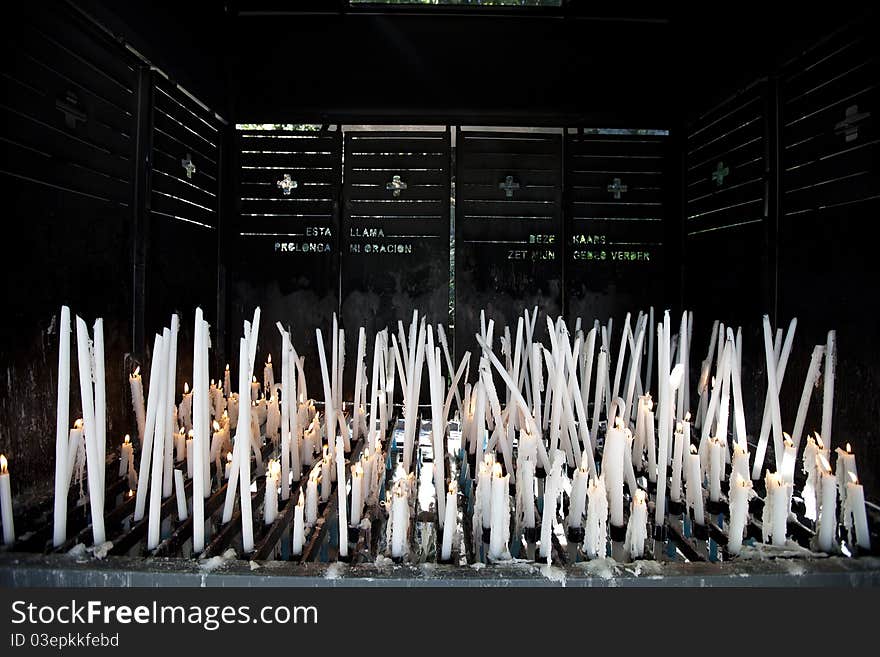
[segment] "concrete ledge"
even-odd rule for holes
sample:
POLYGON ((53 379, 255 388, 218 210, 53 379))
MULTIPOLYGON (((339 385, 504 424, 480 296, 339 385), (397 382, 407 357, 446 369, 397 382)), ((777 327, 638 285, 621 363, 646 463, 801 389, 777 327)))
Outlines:
POLYGON ((688 563, 641 561, 621 565, 608 559, 579 563, 565 568, 544 566, 522 561, 490 565, 454 566, 433 564, 395 565, 389 562, 351 566, 339 563, 318 563, 300 564, 279 561, 253 562, 232 559, 213 562, 208 569, 205 562, 176 558, 152 558, 108 557, 103 559, 76 557, 68 555, 41 555, 21 553, 0 553, 0 584, 4 587, 433 587, 659 587, 671 586, 704 587, 782 586, 789 587, 837 586, 880 586, 880 558, 773 558, 742 560, 723 563, 688 563))

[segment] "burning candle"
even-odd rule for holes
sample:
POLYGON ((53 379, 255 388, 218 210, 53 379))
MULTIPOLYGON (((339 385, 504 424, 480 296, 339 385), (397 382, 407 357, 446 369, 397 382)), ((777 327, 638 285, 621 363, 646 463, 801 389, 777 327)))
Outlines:
POLYGON ((120 456, 118 474, 121 477, 126 475, 128 471, 130 462, 133 457, 133 448, 130 441, 130 437, 127 433, 124 437, 124 441, 120 447, 120 456))
POLYGON ((835 450, 837 454, 836 471, 839 498, 842 506, 845 506, 847 491, 846 484, 850 479, 850 473, 858 476, 855 458, 850 443, 846 443, 845 448, 838 448, 835 450))
POLYGON ((229 397, 234 394, 231 387, 231 381, 229 364, 227 363, 225 368, 224 375, 224 380, 223 389, 229 397))
POLYGON ((11 485, 7 459, 4 454, 0 454, 0 520, 2 520, 3 536, 3 544, 8 545, 12 545, 15 541, 15 536, 11 490, 11 485))
POLYGON ((627 528, 625 543, 627 552, 631 560, 643 556, 645 543, 647 536, 647 504, 646 499, 647 493, 643 490, 637 489, 633 496, 627 528))
POLYGON ((844 526, 848 530, 850 544, 855 543, 860 548, 866 551, 870 550, 870 538, 866 512, 863 487, 859 484, 857 475, 853 472, 849 472, 849 480, 846 484, 847 493, 843 513, 844 526), (853 541, 853 529, 856 537, 853 541))
POLYGON ((790 485, 785 482, 779 473, 768 472, 765 477, 766 495, 762 520, 763 542, 771 542, 775 546, 784 546, 787 539, 787 527, 789 495, 790 485))
POLYGON ((451 481, 449 485, 446 499, 445 516, 441 549, 441 559, 448 562, 451 558, 453 541, 456 532, 457 504, 457 487, 455 481, 451 481))
POLYGON ((585 554, 592 559, 606 557, 608 505, 607 495, 603 475, 597 478, 590 480, 587 490, 588 505, 587 509, 584 544, 583 545, 585 554))
POLYGON ((491 529, 491 498, 492 476, 494 461, 494 455, 491 453, 486 453, 480 463, 477 478, 475 509, 475 516, 478 515, 481 522, 481 528, 486 529, 491 529))
POLYGON ((820 454, 817 458, 818 462, 818 490, 820 502, 817 525, 817 545, 821 551, 830 553, 834 550, 835 534, 837 526, 837 517, 836 513, 838 488, 835 476, 831 473, 831 467, 826 457, 820 454))
POLYGON ((264 387, 266 397, 270 397, 273 393, 274 385, 275 385, 271 354, 268 354, 266 364, 265 362, 263 375, 264 387))
POLYGON ((338 507, 339 551, 339 557, 347 557, 348 553, 348 540, 347 531, 348 527, 346 502, 347 502, 346 490, 345 467, 345 443, 343 437, 337 435, 335 443, 335 460, 338 491, 337 497, 338 507))
POLYGON ((307 483, 306 502, 306 525, 313 526, 317 520, 318 508, 318 482, 321 477, 320 466, 315 466, 310 473, 307 483))
POLYGON ((277 516, 278 506, 278 485, 280 474, 280 465, 277 460, 271 459, 268 464, 266 475, 266 481, 264 501, 264 521, 266 525, 271 525, 275 520, 277 516))
POLYGON ((304 495, 301 488, 294 511, 294 520, 292 542, 292 554, 299 557, 302 553, 304 541, 304 495))
POLYGON ((501 463, 495 463, 492 469, 492 493, 491 516, 491 527, 489 551, 489 558, 495 560, 509 559, 510 555, 508 551, 509 531, 509 475, 503 475, 501 463))
MULTIPOLYGON (((145 411, 143 385, 142 378, 140 374, 140 366, 137 366, 129 378, 133 409, 135 414, 139 441, 143 445, 145 424, 145 411)), ((68 332, 69 330, 69 317, 68 319, 68 332)))
POLYGON ((733 458, 729 483, 733 484, 735 479, 736 473, 745 479, 750 479, 749 460, 749 454, 747 446, 736 442, 733 447, 733 458))
POLYGON ((582 456, 580 467, 575 470, 571 487, 568 523, 568 529, 580 529, 583 525, 583 516, 586 504, 587 484, 589 472, 588 459, 588 454, 586 450, 582 456))
POLYGON ((531 460, 526 460, 521 462, 517 470, 517 476, 520 484, 517 489, 518 499, 522 509, 521 515, 523 527, 527 529, 534 529, 536 525, 534 487, 535 465, 535 461, 531 460))
POLYGON ((185 441, 186 462, 187 470, 187 477, 191 479, 193 478, 194 463, 193 440, 193 432, 191 429, 185 441))
POLYGON ((718 502, 721 498, 721 480, 724 463, 724 452, 726 447, 726 443, 723 438, 718 437, 714 438, 710 438, 708 443, 709 447, 709 499, 713 502, 718 502))
MULTIPOLYGON (((730 500, 729 510, 730 516, 730 522, 728 530, 728 553, 735 555, 740 553, 748 519, 749 493, 752 488, 752 484, 747 466, 745 472, 733 471, 731 484, 729 492, 730 500)), ((740 446, 736 444, 735 448, 740 446)))
POLYGON ((391 498, 391 539, 392 557, 402 559, 407 555, 408 549, 409 509, 408 493, 405 480, 400 480, 394 484, 391 498))
POLYGON ((329 451, 329 447, 325 446, 321 462, 321 501, 324 502, 328 501, 330 494, 332 481, 331 477, 332 467, 332 458, 329 451))
POLYGON ((607 430, 603 455, 602 470, 609 497, 609 502, 611 522, 615 527, 624 527, 623 482, 624 451, 626 447, 626 436, 619 419, 616 426, 607 430))
POLYGON ((669 492, 670 500, 676 502, 681 502, 682 484, 682 474, 684 443, 685 439, 683 431, 683 425, 679 421, 673 440, 673 457, 671 481, 669 492))
POLYGON ((224 475, 224 479, 228 480, 230 478, 232 465, 233 456, 232 451, 227 451, 227 461, 225 465, 224 475))
POLYGON ((364 503, 364 470, 361 461, 351 466, 351 526, 357 526, 360 524, 364 503))
POLYGON ((705 521, 703 500, 702 477, 702 473, 699 453, 694 445, 690 445, 687 461, 688 468, 686 486, 687 502, 692 513, 693 521, 700 526, 705 526, 705 521))
POLYGON ((256 402, 259 398, 260 391, 261 387, 254 375, 250 386, 250 394, 252 403, 256 402))

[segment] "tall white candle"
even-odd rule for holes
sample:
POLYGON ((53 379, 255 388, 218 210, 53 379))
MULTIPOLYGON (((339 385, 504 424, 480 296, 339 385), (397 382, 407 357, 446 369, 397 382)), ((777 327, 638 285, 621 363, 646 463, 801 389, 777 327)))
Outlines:
POLYGON ((858 475, 855 458, 850 443, 846 443, 845 448, 838 448, 835 450, 837 455, 836 468, 836 473, 838 488, 838 494, 840 498, 841 505, 845 507, 847 491, 846 484, 850 479, 850 473, 858 475))
POLYGON ((830 465, 825 457, 821 455, 817 457, 819 466, 818 470, 819 476, 818 482, 820 504, 817 525, 817 543, 819 550, 830 553, 834 550, 835 534, 837 527, 837 483, 835 477, 832 473, 830 465))
POLYGON ((680 502, 682 493, 682 473, 684 446, 685 439, 682 424, 678 423, 678 430, 674 433, 673 446, 673 457, 672 472, 669 493, 670 500, 676 502, 680 502))
POLYGON ((580 465, 574 472, 570 496, 568 523, 568 529, 580 529, 583 525, 583 517, 586 505, 587 484, 589 475, 589 469, 585 452, 580 465))
POLYGON ((176 436, 176 426, 174 418, 175 405, 177 349, 179 326, 179 318, 177 314, 172 314, 169 340, 168 364, 166 369, 167 389, 163 420, 165 424, 163 451, 163 486, 162 497, 167 498, 173 494, 173 449, 176 436))
POLYGON ((744 479, 749 479, 749 455, 748 448, 738 443, 733 446, 733 454, 731 472, 729 482, 733 486, 736 474, 738 474, 744 479))
POLYGON ((646 404, 644 425, 645 431, 645 441, 647 449, 648 461, 648 480, 655 484, 657 480, 657 455, 655 429, 655 418, 653 410, 653 403, 648 395, 648 399, 646 404))
POLYGON ((99 317, 95 322, 93 329, 94 333, 93 349, 94 371, 95 439, 100 487, 101 509, 103 514, 106 473, 106 446, 107 442, 106 435, 106 393, 103 320, 99 317))
POLYGON ((142 376, 140 374, 140 366, 138 366, 129 377, 129 381, 133 408, 135 415, 138 432, 139 443, 143 445, 145 425, 145 407, 142 376))
POLYGON ((174 469, 174 482, 177 506, 178 514, 178 519, 181 521, 188 519, 188 514, 187 499, 185 491, 185 487, 183 473, 180 469, 174 469))
POLYGON ((729 553, 735 555, 740 553, 748 520, 749 496, 752 484, 747 471, 745 475, 735 470, 732 474, 732 480, 729 492, 730 502, 729 506, 730 520, 728 531, 728 543, 727 548, 729 553))
POLYGON ((318 508, 318 482, 321 476, 320 466, 316 465, 311 471, 307 480, 306 503, 306 525, 313 526, 317 520, 318 508))
POLYGON ((304 542, 304 502, 305 498, 301 488, 294 511, 294 519, 292 541, 292 552, 293 556, 301 556, 304 542))
POLYGON ((726 447, 725 441, 721 438, 709 438, 709 499, 713 502, 718 502, 721 498, 721 482, 724 465, 724 454, 726 447))
POLYGON ((509 475, 503 475, 501 463, 496 463, 492 470, 492 493, 491 526, 489 550, 489 558, 495 560, 510 559, 508 548, 510 515, 509 506, 509 475))
POLYGON ((320 496, 322 502, 326 502, 329 500, 332 484, 332 465, 333 461, 329 449, 326 445, 323 450, 323 455, 321 461, 321 492, 320 496))
POLYGON ((0 520, 2 520, 3 536, 3 544, 8 545, 12 545, 15 541, 15 536, 10 477, 8 469, 8 463, 5 455, 0 454, 0 520))
POLYGON ((540 537, 540 558, 550 561, 551 556, 553 524, 556 518, 557 505, 562 483, 562 469, 564 458, 562 451, 557 449, 552 455, 551 468, 547 474, 543 502, 542 523, 540 537))
POLYGON ((364 493, 365 487, 363 463, 359 462, 351 466, 351 516, 350 525, 354 527, 360 524, 362 516, 364 504, 364 493))
POLYGON ((455 480, 450 482, 446 498, 445 519, 442 530, 443 532, 441 550, 441 559, 447 561, 451 558, 453 541, 455 535, 457 530, 457 488, 455 480))
POLYGON ((264 524, 271 525, 277 517, 278 505, 278 487, 280 475, 280 465, 277 460, 271 459, 268 463, 266 474, 266 482, 264 498, 264 524))
POLYGON ((166 327, 163 331, 163 342, 161 358, 162 368, 159 373, 160 381, 158 400, 158 410, 153 445, 153 452, 151 464, 150 489, 150 498, 147 535, 147 547, 149 551, 156 548, 160 541, 162 494, 163 490, 162 481, 164 469, 164 452, 165 436, 168 426, 167 417, 164 411, 167 407, 167 397, 172 391, 168 388, 167 374, 171 335, 170 329, 166 327))
POLYGON ((821 426, 821 435, 828 445, 832 445, 832 424, 834 393, 834 386, 836 371, 836 331, 832 330, 827 333, 827 340, 825 350, 825 369, 823 387, 823 400, 821 426))
POLYGON ((53 526, 53 546, 58 547, 66 541, 67 504, 70 479, 68 474, 69 420, 70 374, 70 335, 71 331, 70 308, 62 305, 60 322, 58 331, 59 345, 56 422, 55 468, 53 526))
POLYGON ((120 447, 120 456, 118 474, 121 477, 127 474, 133 458, 133 447, 130 441, 130 437, 127 433, 124 437, 124 441, 120 447))
POLYGON ((337 495, 338 509, 339 547, 339 555, 345 558, 348 554, 348 540, 347 499, 346 492, 347 488, 345 472, 345 445, 344 440, 341 436, 337 436, 335 444, 335 460, 338 491, 337 495))
POLYGON ((268 354, 267 361, 264 366, 263 378, 264 384, 265 395, 268 399, 274 392, 275 381, 274 378, 274 373, 271 354, 268 354))
POLYGON ((807 375, 805 381, 797 412, 795 424, 792 433, 792 441, 795 446, 795 452, 798 449, 802 435, 811 396, 814 389, 820 373, 821 360, 825 350, 824 345, 816 345, 813 350, 807 375))
POLYGON ((535 460, 525 460, 520 463, 517 469, 517 476, 519 483, 517 490, 518 502, 521 509, 521 517, 522 527, 529 529, 533 529, 536 525, 534 488, 535 460))
POLYGON ((138 485, 136 493, 135 510, 133 516, 135 522, 142 520, 145 512, 148 487, 155 429, 155 420, 157 415, 159 391, 161 387, 162 356, 163 337, 156 333, 151 358, 149 393, 147 405, 145 431, 144 438, 140 446, 141 450, 139 468, 138 485))

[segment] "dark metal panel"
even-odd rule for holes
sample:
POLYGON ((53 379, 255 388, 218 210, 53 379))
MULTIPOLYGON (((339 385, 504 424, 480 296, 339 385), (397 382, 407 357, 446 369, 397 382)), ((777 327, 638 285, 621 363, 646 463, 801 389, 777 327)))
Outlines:
POLYGON ((567 195, 565 280, 567 309, 570 321, 580 316, 585 327, 591 326, 593 320, 620 317, 627 312, 647 310, 649 304, 659 304, 664 297, 665 275, 666 187, 668 163, 668 136, 640 134, 598 134, 588 133, 566 135, 566 169, 567 195))
MULTIPOLYGON (((349 132, 345 134, 344 215, 342 242, 342 321, 346 330, 347 354, 356 355, 358 327, 364 326, 369 337, 388 325, 395 333, 398 320, 408 323, 415 309, 433 325, 448 322, 451 169, 450 162, 450 130, 431 132, 349 132)), ((353 377, 345 382, 346 396, 352 392, 353 377)))
POLYGON ((239 180, 236 188, 238 214, 232 243, 227 251, 226 264, 229 269, 229 341, 232 353, 237 353, 237 339, 241 334, 243 321, 251 319, 254 308, 259 305, 263 314, 258 351, 263 359, 268 352, 279 356, 281 339, 274 322, 280 321, 291 329, 294 348, 307 359, 307 383, 311 393, 320 396, 321 380, 317 362, 315 326, 327 327, 339 305, 339 199, 342 169, 342 144, 339 132, 270 131, 238 131, 236 135, 239 180), (287 195, 279 184, 287 174, 296 185, 287 195))
POLYGON ((455 349, 458 354, 478 348, 474 336, 480 330, 480 311, 485 308, 487 320, 494 319, 499 333, 505 324, 515 328, 518 316, 537 305, 540 309, 535 340, 546 331, 545 313, 555 319, 563 309, 562 180, 563 158, 561 133, 459 131, 457 135, 456 216, 456 286, 455 349), (502 187, 510 177, 510 194, 502 187))

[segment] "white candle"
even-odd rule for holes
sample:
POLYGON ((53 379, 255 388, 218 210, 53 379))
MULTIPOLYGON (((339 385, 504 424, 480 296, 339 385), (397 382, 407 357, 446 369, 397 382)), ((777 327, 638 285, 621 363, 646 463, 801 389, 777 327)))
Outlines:
POLYGON ((602 462, 602 471, 607 489, 609 498, 611 522, 614 527, 624 527, 623 479, 624 451, 626 447, 626 435, 621 425, 609 429, 606 433, 605 445, 602 462))
POLYGON ((229 480, 231 473, 233 454, 230 450, 227 453, 227 460, 225 465, 224 474, 224 479, 229 480))
POLYGON ((15 541, 15 536, 10 479, 8 468, 8 463, 5 455, 0 454, 0 520, 2 520, 3 536, 3 544, 8 545, 12 545, 15 541))
POLYGON ((174 469, 174 482, 178 514, 178 519, 181 521, 186 520, 188 516, 187 499, 185 492, 185 487, 183 473, 180 469, 174 469))
POLYGON ((685 441, 682 424, 678 423, 678 430, 674 433, 672 474, 669 492, 670 500, 676 502, 680 502, 682 491, 682 472, 684 443, 685 441))
POLYGON ((231 396, 234 394, 232 390, 229 364, 227 363, 225 368, 224 375, 224 380, 223 389, 227 396, 231 396))
POLYGON ((540 537, 540 557, 549 561, 551 557, 553 523, 556 518, 556 511, 562 483, 562 469, 564 457, 562 452, 558 449, 553 453, 550 470, 547 474, 543 500, 542 523, 540 537))
POLYGON ((304 495, 301 488, 299 494, 294 512, 294 518, 292 542, 292 554, 299 557, 302 553, 304 541, 304 495))
POLYGON ((835 534, 837 526, 837 517, 836 513, 837 501, 837 483, 827 459, 822 454, 817 457, 818 463, 818 471, 819 477, 818 482, 820 505, 817 524, 817 543, 819 550, 830 553, 834 550, 835 534))
POLYGON ((846 499, 847 491, 846 484, 850 479, 850 473, 858 475, 855 458, 850 443, 846 443, 845 448, 837 448, 836 474, 838 487, 838 493, 842 507, 846 504, 846 499))
POLYGON ((526 460, 521 462, 517 469, 517 475, 519 482, 517 490, 518 501, 521 505, 521 509, 522 526, 527 529, 531 529, 535 528, 536 517, 535 512, 534 482, 535 470, 535 461, 531 460, 526 460))
POLYGON ((250 398, 252 403, 258 401, 260 394, 261 387, 257 380, 255 376, 253 376, 250 386, 250 398))
POLYGON ((263 378, 264 384, 265 395, 267 398, 273 395, 273 391, 275 384, 271 353, 267 357, 267 361, 264 366, 263 378))
POLYGON ((870 537, 867 519, 863 488, 855 474, 850 471, 849 475, 850 479, 846 484, 847 493, 845 505, 843 509, 844 525, 848 531, 850 544, 854 543, 864 550, 870 550, 870 537), (853 529, 855 536, 855 541, 853 541, 853 529))
POLYGON ((724 463, 724 454, 726 447, 726 442, 721 438, 717 437, 709 439, 709 499, 713 502, 717 502, 721 500, 721 482, 724 463))
POLYGON ((655 430, 655 418, 653 410, 653 403, 648 395, 645 411, 645 441, 647 446, 648 462, 648 480, 654 484, 657 480, 657 460, 655 430))
POLYGON ((318 508, 318 482, 321 476, 320 470, 320 466, 315 466, 310 473, 307 482, 306 505, 306 525, 313 526, 317 520, 318 508))
MULTIPOLYGON (((796 459, 796 449, 788 434, 784 434, 784 449, 780 473, 784 481, 788 486, 789 496, 792 493, 794 484, 794 475, 796 459)), ((787 507, 790 511, 791 503, 790 496, 787 507)))
POLYGON ((330 496, 332 481, 332 458, 328 447, 325 445, 321 462, 321 501, 324 502, 328 501, 330 496))
POLYGON ((695 523, 701 526, 705 526, 705 521, 703 501, 702 476, 702 472, 699 455, 695 447, 691 444, 687 460, 687 479, 686 483, 687 489, 687 503, 692 512, 692 516, 695 523))
POLYGON ((360 524, 363 511, 364 501, 364 470, 361 461, 351 466, 351 518, 350 523, 354 528, 360 524))
POLYGON ((280 465, 277 460, 271 459, 268 464, 266 475, 266 483, 264 501, 264 523, 269 526, 274 522, 277 516, 278 506, 278 481, 280 477, 280 465))
POLYGON ((146 421, 144 438, 140 445, 139 477, 138 477, 139 485, 136 492, 135 510, 133 516, 135 522, 141 521, 145 513, 146 499, 152 454, 152 446, 158 405, 159 391, 161 386, 162 356, 163 337, 156 333, 151 358, 149 393, 147 402, 146 421))
POLYGON ((337 495, 338 509, 339 549, 339 555, 345 558, 348 554, 348 534, 347 505, 345 466, 345 443, 343 437, 337 435, 335 445, 335 459, 338 491, 337 495))
POLYGON ((586 503, 587 484, 589 473, 587 454, 585 451, 580 466, 574 472, 570 496, 569 514, 567 523, 569 529, 580 529, 583 525, 583 519, 586 503))
POLYGON ((399 481, 394 485, 391 497, 391 538, 392 558, 404 558, 408 552, 409 508, 408 493, 405 481, 399 481))
POLYGON ((763 542, 770 542, 775 546, 784 546, 787 538, 787 529, 789 490, 790 486, 785 483, 781 475, 777 473, 768 472, 765 477, 766 495, 762 520, 763 542))
POLYGON ((441 559, 444 561, 451 559, 453 540, 457 529, 456 525, 457 513, 457 487, 455 481, 451 481, 449 485, 446 499, 445 518, 443 528, 443 532, 441 550, 441 559))
POLYGON ((740 553, 748 519, 749 501, 749 493, 752 488, 752 485, 747 468, 745 474, 739 471, 733 471, 729 494, 730 502, 729 506, 730 520, 728 531, 728 543, 727 548, 729 553, 735 555, 740 553))
POLYGON ((147 549, 152 550, 156 548, 160 541, 162 494, 163 490, 162 481, 164 470, 164 455, 165 435, 168 428, 167 416, 164 412, 167 408, 167 396, 173 394, 168 385, 167 374, 169 362, 169 353, 171 338, 171 331, 166 327, 163 331, 163 340, 161 358, 162 365, 159 375, 160 379, 155 430, 153 442, 153 452, 151 465, 149 510, 148 514, 147 549))
POLYGON ((584 552, 590 558, 604 558, 606 554, 608 507, 607 495, 604 482, 604 474, 598 478, 594 478, 590 480, 587 490, 588 503, 585 529, 584 552))
POLYGON ((834 395, 834 385, 836 370, 836 331, 832 330, 827 333, 827 340, 825 350, 825 366, 823 390, 823 402, 821 424, 821 434, 828 445, 832 445, 832 422, 834 395))
MULTIPOLYGON (((139 443, 143 445, 145 424, 145 414, 143 386, 142 378, 140 374, 140 367, 139 365, 129 377, 129 381, 133 408, 135 415, 138 433, 139 443)), ((68 318, 68 331, 69 329, 69 316, 68 318)))
POLYGON ((744 479, 750 479, 749 464, 749 454, 747 446, 736 443, 733 447, 732 465, 729 482, 732 486, 737 473, 744 479))
POLYGON ((59 351, 57 393, 55 463, 53 530, 53 546, 58 547, 66 541, 66 527, 68 495, 70 479, 68 472, 68 460, 69 436, 68 432, 70 387, 70 335, 71 331, 70 312, 68 306, 62 306, 59 330, 59 351))
POLYGON ((193 444, 193 433, 191 430, 185 442, 186 457, 187 477, 191 479, 193 478, 194 461, 193 444))
POLYGON ((625 538, 626 550, 631 560, 643 556, 645 543, 647 536, 647 513, 646 492, 638 488, 634 493, 631 505, 631 511, 627 526, 626 539, 625 538))
POLYGON ((508 548, 510 515, 509 506, 509 475, 503 475, 501 463, 495 463, 492 470, 492 483, 491 526, 489 550, 489 558, 495 560, 510 559, 508 548))
POLYGON ((130 467, 131 460, 133 459, 133 447, 130 441, 130 437, 127 433, 120 448, 120 456, 118 474, 121 477, 126 475, 130 467))

